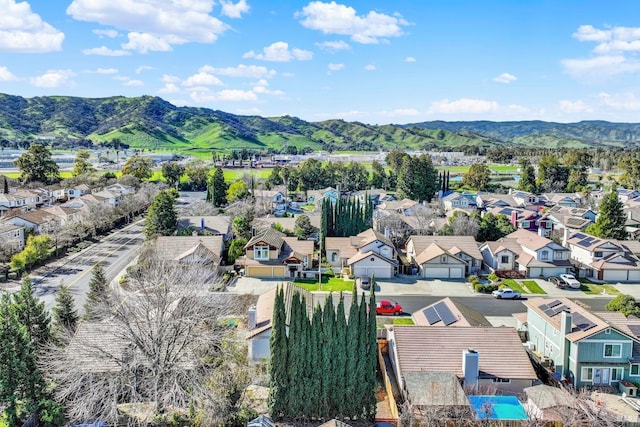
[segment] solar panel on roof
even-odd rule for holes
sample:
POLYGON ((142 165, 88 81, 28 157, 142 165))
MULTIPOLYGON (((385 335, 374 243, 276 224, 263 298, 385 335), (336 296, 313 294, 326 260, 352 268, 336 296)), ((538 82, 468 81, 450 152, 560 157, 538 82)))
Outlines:
POLYGON ((580 233, 577 233, 572 237, 580 239, 584 239, 586 237, 585 235, 580 233))
POLYGON ((423 312, 426 318, 430 325, 432 325, 437 322, 441 320, 437 312, 434 307, 428 307, 427 309, 423 310, 423 312))
POLYGON ((547 310, 549 307, 545 304, 543 304, 538 307, 543 311, 547 310))
POLYGON ((548 309, 549 308, 553 308, 561 304, 561 301, 557 300, 555 300, 547 304, 548 309))
POLYGON ((592 241, 591 244, 594 245, 600 242, 602 240, 596 239, 592 241))
POLYGON ((588 246, 590 245, 590 241, 589 239, 586 239, 579 241, 577 244, 581 246, 588 246))
POLYGON ((453 314, 449 308, 444 302, 441 302, 437 304, 436 303, 435 307, 438 314, 445 325, 449 325, 457 321, 457 318, 453 314))
POLYGON ((573 317, 572 320, 578 329, 585 331, 592 328, 596 325, 588 319, 579 313, 573 313, 573 317))
POLYGON ((557 313, 552 309, 546 309, 548 310, 544 310, 544 312, 546 315, 551 317, 557 313))
POLYGON ((555 314, 558 314, 563 311, 570 312, 570 310, 566 305, 562 305, 553 308, 555 314))

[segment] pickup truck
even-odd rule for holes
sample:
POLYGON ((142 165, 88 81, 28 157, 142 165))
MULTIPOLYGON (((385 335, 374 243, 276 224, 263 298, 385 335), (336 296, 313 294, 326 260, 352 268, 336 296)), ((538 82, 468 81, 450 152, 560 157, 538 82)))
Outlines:
POLYGON ((381 300, 376 303, 376 315, 393 315, 397 316, 403 313, 401 305, 397 303, 387 300, 381 300))
POLYGON ((492 294, 495 298, 500 299, 518 299, 522 298, 520 293, 508 288, 502 288, 504 289, 499 289, 492 292, 492 294))

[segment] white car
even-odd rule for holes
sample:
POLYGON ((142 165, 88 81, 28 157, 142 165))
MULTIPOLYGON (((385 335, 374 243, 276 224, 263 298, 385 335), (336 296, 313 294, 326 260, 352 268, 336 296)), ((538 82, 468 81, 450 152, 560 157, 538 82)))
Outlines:
POLYGON ((498 299, 519 299, 521 298, 521 294, 509 288, 504 288, 493 291, 492 294, 493 296, 498 299))
POLYGON ((576 279, 574 275, 570 274, 561 274, 560 277, 570 288, 579 289, 581 285, 581 283, 576 279))

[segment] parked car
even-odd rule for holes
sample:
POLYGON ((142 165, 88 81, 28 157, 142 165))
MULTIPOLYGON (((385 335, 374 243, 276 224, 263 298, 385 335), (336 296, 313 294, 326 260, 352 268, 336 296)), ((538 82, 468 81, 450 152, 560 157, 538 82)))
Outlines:
POLYGON ((519 299, 521 298, 521 294, 509 288, 504 288, 493 291, 492 294, 493 296, 498 299, 519 299))
POLYGON ((396 316, 402 314, 403 312, 401 305, 397 303, 387 300, 381 300, 376 303, 376 315, 394 315, 396 316))
POLYGON ((370 288, 370 281, 369 277, 365 276, 362 276, 358 278, 360 288, 364 290, 369 290, 370 288))
POLYGON ((548 278, 548 281, 553 284, 558 288, 564 289, 565 288, 568 286, 564 281, 562 278, 556 276, 552 276, 548 278))
POLYGON ((560 277, 564 282, 568 286, 575 289, 579 289, 581 285, 581 283, 576 279, 574 275, 570 274, 561 274, 560 277))

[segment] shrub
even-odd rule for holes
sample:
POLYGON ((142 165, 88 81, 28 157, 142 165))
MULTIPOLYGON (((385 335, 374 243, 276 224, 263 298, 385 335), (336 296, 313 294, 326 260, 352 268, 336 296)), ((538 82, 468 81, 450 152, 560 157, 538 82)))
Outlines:
POLYGON ((479 277, 476 275, 471 275, 467 277, 467 281, 472 284, 475 284, 480 282, 479 277))
POLYGON ((474 290, 479 293, 490 293, 498 289, 498 285, 494 284, 485 284, 477 283, 475 284, 474 285, 474 290))
POLYGON ((495 282, 499 280, 499 278, 496 273, 491 273, 488 275, 488 279, 493 282, 495 282))

